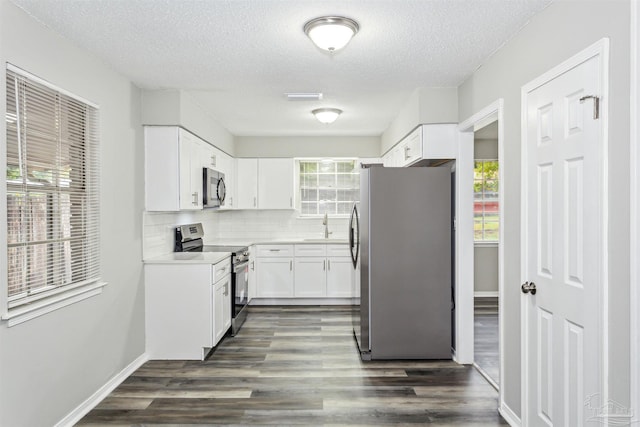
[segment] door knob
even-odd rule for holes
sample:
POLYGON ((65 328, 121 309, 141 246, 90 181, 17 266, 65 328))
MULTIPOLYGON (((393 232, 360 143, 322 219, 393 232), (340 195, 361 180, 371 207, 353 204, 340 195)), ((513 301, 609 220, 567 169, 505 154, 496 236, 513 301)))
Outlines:
POLYGON ((530 294, 535 295, 537 291, 537 290, 536 286, 534 282, 525 282, 521 287, 522 292, 526 294, 528 293, 532 293, 530 294))

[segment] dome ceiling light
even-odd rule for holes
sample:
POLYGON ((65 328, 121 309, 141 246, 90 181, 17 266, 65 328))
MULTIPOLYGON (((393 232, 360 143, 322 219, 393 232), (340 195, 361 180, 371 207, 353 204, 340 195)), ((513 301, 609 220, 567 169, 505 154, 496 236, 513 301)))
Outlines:
POLYGON ((318 108, 320 109, 313 109, 312 113, 320 123, 329 124, 334 122, 342 112, 342 110, 335 108, 318 108))
POLYGON ((311 40, 321 49, 331 52, 337 51, 347 45, 351 39, 359 30, 359 26, 357 22, 350 18, 335 16, 327 16, 313 19, 307 22, 304 26, 304 31, 311 40))

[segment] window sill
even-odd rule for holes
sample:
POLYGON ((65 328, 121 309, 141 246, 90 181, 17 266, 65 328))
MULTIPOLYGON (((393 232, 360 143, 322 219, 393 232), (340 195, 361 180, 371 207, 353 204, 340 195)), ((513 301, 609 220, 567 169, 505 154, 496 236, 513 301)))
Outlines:
POLYGON ((8 328, 36 318, 56 310, 84 300, 102 293, 102 289, 108 282, 99 281, 77 288, 22 306, 12 309, 0 318, 7 322, 8 328))
POLYGON ((474 247, 496 247, 496 249, 499 245, 499 242, 495 241, 474 241, 474 247))

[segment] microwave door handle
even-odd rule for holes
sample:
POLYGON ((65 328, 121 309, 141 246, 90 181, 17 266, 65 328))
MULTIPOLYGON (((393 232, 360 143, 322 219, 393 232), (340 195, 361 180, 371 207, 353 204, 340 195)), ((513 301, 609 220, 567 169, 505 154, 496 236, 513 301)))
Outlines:
POLYGON ((217 190, 218 194, 218 199, 220 200, 220 204, 223 205, 226 198, 226 186, 223 178, 220 178, 218 182, 217 190))

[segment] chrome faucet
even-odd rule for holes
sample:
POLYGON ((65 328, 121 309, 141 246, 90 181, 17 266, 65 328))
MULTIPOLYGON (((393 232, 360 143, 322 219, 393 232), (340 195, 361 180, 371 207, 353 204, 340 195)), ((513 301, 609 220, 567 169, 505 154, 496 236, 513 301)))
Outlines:
POLYGON ((325 226, 324 233, 324 238, 327 239, 328 239, 330 234, 332 234, 332 232, 329 232, 328 225, 328 214, 326 213, 325 212, 322 224, 325 226))

